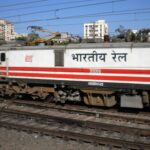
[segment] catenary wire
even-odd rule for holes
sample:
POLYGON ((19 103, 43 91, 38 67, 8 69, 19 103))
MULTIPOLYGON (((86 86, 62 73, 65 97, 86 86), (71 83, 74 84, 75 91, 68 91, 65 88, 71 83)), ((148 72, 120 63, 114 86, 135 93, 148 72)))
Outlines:
MULTIPOLYGON (((137 19, 131 19, 117 20, 109 20, 106 22, 111 23, 125 22, 135 22, 146 21, 150 21, 150 18, 145 18, 141 19, 135 18, 137 19)), ((46 24, 41 26, 46 27, 50 27, 51 25, 51 27, 55 26, 53 27, 59 26, 57 27, 62 26, 72 26, 83 25, 84 23, 85 22, 81 22, 77 23, 70 23, 66 24, 68 23, 64 24, 46 24)), ((21 30, 26 28, 25 27, 23 28, 22 26, 21 28, 17 28, 17 30, 21 30)))
POLYGON ((48 1, 49 0, 36 0, 27 2, 17 3, 5 5, 0 5, 0 8, 4 8, 17 6, 24 5, 35 4, 36 3, 48 1))
POLYGON ((86 4, 73 6, 66 7, 53 9, 46 10, 40 11, 38 11, 27 13, 17 15, 7 16, 3 16, 3 18, 9 18, 18 17, 19 16, 20 17, 30 15, 39 14, 43 13, 52 12, 63 10, 73 9, 78 8, 92 6, 97 5, 101 5, 106 4, 120 2, 125 1, 127 0, 112 0, 114 1, 103 2, 99 2, 90 4, 86 4))
MULTIPOLYGON (((33 22, 48 21, 56 20, 69 19, 76 19, 90 17, 99 16, 97 15, 102 16, 113 16, 126 15, 137 14, 141 14, 150 13, 150 11, 135 11, 136 10, 138 9, 135 9, 134 11, 132 10, 117 11, 109 12, 102 12, 104 13, 100 12, 91 14, 78 15, 70 16, 58 17, 43 19, 37 19, 27 20, 15 22, 12 23, 17 24, 24 23, 33 22)), ((145 8, 141 9, 141 10, 145 10, 143 9, 145 8)), ((148 9, 149 10, 150 8, 148 9)))
POLYGON ((93 1, 95 0, 73 0, 75 1, 63 2, 55 3, 40 5, 41 6, 37 6, 33 5, 35 6, 22 7, 15 9, 17 8, 6 9, 4 7, 4 9, 0 8, 2 9, 0 11, 4 11, 4 10, 5 9, 6 12, 7 11, 16 11, 24 9, 29 9, 33 8, 31 9, 36 8, 46 7, 53 6, 63 5, 75 3, 80 3, 93 1))

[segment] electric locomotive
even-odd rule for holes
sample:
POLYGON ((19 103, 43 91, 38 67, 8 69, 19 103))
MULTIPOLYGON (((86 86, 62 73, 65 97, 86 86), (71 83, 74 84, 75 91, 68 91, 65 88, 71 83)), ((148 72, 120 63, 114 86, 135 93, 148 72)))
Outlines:
POLYGON ((110 107, 118 104, 122 107, 139 108, 150 107, 150 58, 149 60, 150 52, 150 43, 85 43, 83 44, 72 44, 65 46, 20 46, 16 47, 2 46, 0 48, 0 92, 1 96, 9 95, 9 96, 25 94, 32 95, 33 98, 39 98, 44 99, 51 96, 57 102, 65 103, 67 101, 81 102, 82 101, 87 105, 110 107))

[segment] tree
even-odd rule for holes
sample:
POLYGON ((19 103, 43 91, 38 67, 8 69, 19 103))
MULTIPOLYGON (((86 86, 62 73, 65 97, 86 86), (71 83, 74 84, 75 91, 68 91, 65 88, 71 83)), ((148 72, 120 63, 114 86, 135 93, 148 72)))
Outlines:
POLYGON ((150 29, 149 28, 147 29, 145 28, 138 31, 137 33, 132 33, 134 32, 130 29, 126 29, 121 25, 120 24, 119 28, 116 29, 115 32, 118 33, 117 35, 113 36, 111 40, 113 41, 111 42, 119 42, 123 41, 128 42, 148 42, 149 40, 150 29))
POLYGON ((127 32, 124 33, 125 42, 134 42, 136 39, 136 34, 131 31, 133 30, 129 29, 125 31, 127 32))
POLYGON ((138 31, 137 35, 136 40, 140 42, 148 42, 149 38, 150 29, 142 29, 138 31))
POLYGON ((124 26, 120 25, 119 28, 116 29, 115 32, 118 33, 117 38, 118 38, 124 41, 125 37, 126 29, 125 30, 124 26))
POLYGON ((25 36, 19 36, 21 37, 17 37, 16 40, 16 41, 20 41, 27 42, 27 37, 25 36))

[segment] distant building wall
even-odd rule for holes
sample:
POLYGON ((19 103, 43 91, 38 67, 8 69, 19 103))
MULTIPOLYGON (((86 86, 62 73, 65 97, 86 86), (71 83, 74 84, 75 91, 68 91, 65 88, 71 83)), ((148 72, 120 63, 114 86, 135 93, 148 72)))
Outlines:
POLYGON ((0 39, 4 39, 2 40, 9 41, 15 39, 14 32, 14 25, 10 22, 6 20, 1 19, 0 22, 0 39))
POLYGON ((97 39, 104 40, 104 36, 107 35, 108 35, 108 24, 104 21, 106 20, 97 20, 96 22, 90 23, 85 23, 84 26, 84 39, 97 39))

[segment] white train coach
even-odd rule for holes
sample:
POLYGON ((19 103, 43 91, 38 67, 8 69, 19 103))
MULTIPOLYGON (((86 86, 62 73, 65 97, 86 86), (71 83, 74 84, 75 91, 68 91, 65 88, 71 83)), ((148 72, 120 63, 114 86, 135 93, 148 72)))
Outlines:
POLYGON ((22 95, 26 94, 30 95, 34 98, 40 98, 44 99, 52 96, 55 101, 59 101, 63 103, 66 101, 73 101, 78 102, 82 101, 88 105, 111 107, 117 104, 121 107, 141 108, 150 107, 150 58, 150 43, 102 43, 94 44, 74 44, 66 46, 32 46, 16 47, 0 46, 0 81, 1 95, 4 96, 22 95))

